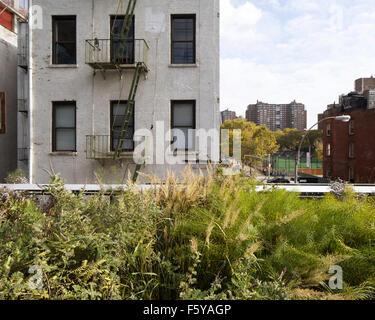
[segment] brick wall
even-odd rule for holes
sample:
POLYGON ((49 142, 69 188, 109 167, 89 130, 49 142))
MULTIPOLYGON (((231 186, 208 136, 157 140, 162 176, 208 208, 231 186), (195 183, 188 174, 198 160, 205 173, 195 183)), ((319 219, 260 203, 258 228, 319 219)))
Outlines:
MULTIPOLYGON (((349 182, 349 171, 352 167, 353 177, 353 182, 358 183, 375 183, 375 110, 361 109, 355 109, 345 114, 349 114, 354 122, 354 135, 349 134, 349 123, 344 123, 340 121, 330 120, 323 121, 324 138, 323 136, 324 152, 324 159, 323 164, 324 176, 332 178, 340 178, 349 182), (349 145, 354 144, 354 157, 349 157, 349 145), (327 137, 327 126, 329 123, 331 127, 331 136, 327 137), (331 156, 327 156, 327 145, 331 144, 331 156)), ((340 115, 340 113, 335 113, 328 116, 335 116, 340 115)))

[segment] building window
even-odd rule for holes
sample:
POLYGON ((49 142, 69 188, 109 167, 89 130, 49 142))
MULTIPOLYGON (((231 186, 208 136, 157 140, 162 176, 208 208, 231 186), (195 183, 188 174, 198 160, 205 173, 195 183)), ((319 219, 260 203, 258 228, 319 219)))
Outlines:
POLYGON ((53 32, 53 55, 52 64, 76 64, 76 16, 52 16, 53 32))
POLYGON ((5 134, 6 132, 6 96, 5 92, 0 92, 0 134, 5 134))
POLYGON ((194 64, 196 61, 196 15, 172 15, 172 42, 171 46, 172 54, 172 64, 194 64))
POLYGON ((354 135, 355 131, 355 125, 354 120, 351 120, 349 123, 349 135, 354 135))
POLYGON ((111 104, 111 150, 114 151, 118 145, 122 127, 126 116, 128 112, 131 112, 130 118, 127 129, 126 133, 125 138, 122 145, 121 151, 125 152, 128 151, 134 151, 134 126, 135 122, 134 117, 134 108, 130 111, 128 106, 127 101, 121 101, 119 104, 118 101, 112 101, 111 104))
POLYGON ((354 150, 354 143, 350 143, 349 146, 349 158, 354 158, 355 155, 354 150))
POLYGON ((354 171, 352 167, 349 167, 349 169, 348 178, 349 182, 354 182, 354 171))
POLYGON ((326 156, 329 157, 331 156, 331 144, 327 144, 326 149, 326 156))
POLYGON ((331 172, 329 168, 327 168, 326 171, 326 176, 328 179, 331 175, 331 172))
POLYGON ((326 136, 329 136, 327 137, 331 136, 331 125, 329 124, 327 124, 326 129, 326 136))
POLYGON ((135 19, 133 15, 132 21, 129 32, 126 39, 124 39, 124 35, 121 34, 125 32, 122 30, 125 20, 125 16, 111 16, 111 57, 113 62, 119 64, 134 64, 134 49, 135 27, 135 19))
POLYGON ((76 152, 76 102, 53 102, 53 145, 52 143, 53 152, 76 152))
POLYGON ((0 7, 0 25, 12 31, 14 31, 14 14, 11 12, 10 12, 1 6, 0 7))
POLYGON ((196 115, 195 117, 196 110, 196 106, 195 101, 172 101, 171 108, 171 117, 172 121, 171 125, 173 138, 172 141, 174 144, 175 150, 190 150, 194 148, 194 141, 196 125, 196 115))

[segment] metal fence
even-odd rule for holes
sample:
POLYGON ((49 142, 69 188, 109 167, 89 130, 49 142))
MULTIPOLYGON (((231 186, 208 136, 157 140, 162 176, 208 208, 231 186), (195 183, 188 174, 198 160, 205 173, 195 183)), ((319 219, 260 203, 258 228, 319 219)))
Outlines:
POLYGON ((143 63, 144 67, 148 70, 148 55, 149 47, 147 43, 144 39, 126 40, 100 39, 92 39, 90 40, 86 40, 86 63, 90 65, 105 69, 106 68, 115 68, 119 66, 132 65, 139 63, 143 63))
POLYGON ((86 137, 86 147, 87 159, 105 159, 112 158, 113 156, 113 152, 111 152, 111 136, 109 135, 89 135, 87 136, 86 137))

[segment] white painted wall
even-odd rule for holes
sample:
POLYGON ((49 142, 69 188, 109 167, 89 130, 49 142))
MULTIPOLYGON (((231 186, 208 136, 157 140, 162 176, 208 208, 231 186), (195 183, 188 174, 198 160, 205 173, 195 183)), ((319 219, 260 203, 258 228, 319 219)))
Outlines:
MULTIPOLYGON (((121 183, 126 168, 135 168, 131 163, 124 161, 120 164, 111 160, 101 162, 86 159, 86 134, 110 135, 110 101, 119 99, 120 79, 118 72, 107 72, 105 78, 98 72, 94 77, 92 68, 85 64, 85 40, 96 38, 108 39, 110 35, 110 14, 116 14, 118 0, 59 0, 34 0, 32 5, 40 5, 43 10, 43 29, 33 29, 32 66, 32 111, 33 138, 32 142, 33 162, 31 163, 33 176, 32 183, 49 183, 49 178, 44 169, 49 169, 51 163, 55 172, 59 172, 68 183, 96 182, 94 171, 107 171, 111 183, 121 183), (52 101, 63 101, 74 99, 77 103, 77 154, 52 154, 52 101), (77 66, 66 68, 51 66, 52 46, 52 15, 77 15, 77 66), (112 165, 117 165, 114 175, 109 173, 112 165)), ((170 107, 170 100, 197 100, 197 128, 220 128, 219 98, 219 0, 138 0, 135 15, 135 37, 145 39, 150 47, 148 59, 150 70, 145 80, 142 76, 137 93, 135 111, 135 129, 149 128, 157 121, 165 121, 168 130, 171 116, 170 107), (170 54, 171 14, 184 14, 197 14, 197 65, 190 67, 174 67, 170 65, 170 54)), ((146 172, 165 176, 169 167, 152 165, 142 169, 146 172)), ((127 80, 122 100, 127 99, 133 72, 127 71, 125 75, 127 80)), ((172 169, 179 171, 181 167, 172 169)), ((126 7, 128 1, 123 1, 126 7)))

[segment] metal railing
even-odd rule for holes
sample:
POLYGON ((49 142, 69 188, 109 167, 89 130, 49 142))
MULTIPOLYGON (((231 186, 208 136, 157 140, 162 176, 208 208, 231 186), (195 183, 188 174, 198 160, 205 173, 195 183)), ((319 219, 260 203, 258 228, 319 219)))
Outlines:
POLYGON ((148 70, 148 55, 149 47, 147 43, 144 39, 127 40, 101 39, 93 39, 89 40, 86 40, 86 46, 85 57, 86 63, 96 69, 112 69, 136 66, 137 63, 142 63, 146 71, 148 70))
POLYGON ((103 159, 110 158, 111 156, 111 136, 107 135, 89 135, 87 136, 86 137, 86 147, 87 159, 103 159))
MULTIPOLYGON (((330 186, 328 185, 305 186, 297 185, 293 185, 289 186, 256 186, 255 191, 258 192, 264 192, 271 191, 276 188, 289 192, 298 193, 303 198, 319 198, 331 192, 330 186)), ((85 194, 93 194, 101 192, 110 195, 126 190, 128 190, 129 186, 124 184, 103 185, 101 184, 68 184, 64 185, 65 189, 76 193, 81 192, 85 194)), ((0 191, 4 190, 24 192, 35 194, 50 194, 50 187, 53 185, 45 184, 0 184, 0 191)), ((375 185, 352 185, 354 193, 375 196, 375 185)), ((139 184, 135 186, 138 190, 143 191, 151 190, 162 187, 162 184, 158 185, 147 184, 139 184)), ((179 187, 184 188, 184 185, 179 185, 179 187)))
MULTIPOLYGON (((87 159, 113 159, 114 155, 114 151, 111 147, 111 142, 112 136, 108 135, 86 135, 86 149, 87 159)), ((122 159, 127 158, 132 158, 132 151, 123 150, 118 157, 122 159)))

